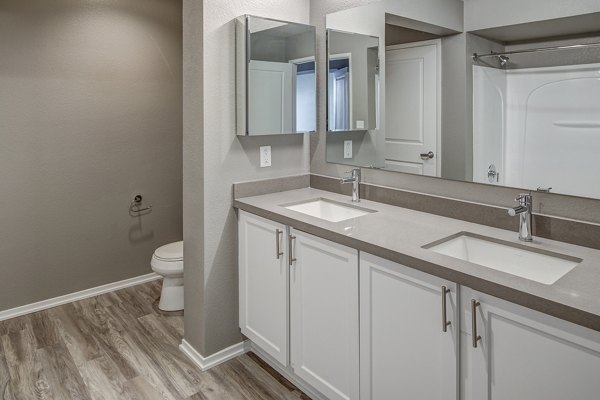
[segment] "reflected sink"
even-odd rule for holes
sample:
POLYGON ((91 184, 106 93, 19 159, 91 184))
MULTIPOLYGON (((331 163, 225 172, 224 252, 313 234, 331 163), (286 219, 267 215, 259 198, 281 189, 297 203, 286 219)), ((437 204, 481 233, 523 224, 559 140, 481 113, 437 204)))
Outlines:
POLYGON ((332 222, 338 222, 359 217, 376 212, 376 211, 352 205, 350 205, 322 198, 318 198, 302 202, 284 205, 281 207, 332 222))
POLYGON ((571 270, 582 261, 581 259, 547 251, 519 245, 469 233, 463 232, 424 246, 434 252, 463 260, 496 270, 548 285, 552 284, 571 270))

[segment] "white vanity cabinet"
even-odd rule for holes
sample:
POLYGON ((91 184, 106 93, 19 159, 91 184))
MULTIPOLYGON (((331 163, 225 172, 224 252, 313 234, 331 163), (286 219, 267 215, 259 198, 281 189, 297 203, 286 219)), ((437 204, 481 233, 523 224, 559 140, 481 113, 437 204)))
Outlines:
POLYGON ((239 210, 239 265, 240 325, 242 333, 283 367, 308 384, 330 400, 359 400, 359 370, 358 251, 239 210))
POLYGON ((239 312, 240 326, 242 333, 263 350, 284 366, 288 365, 289 343, 289 325, 288 321, 289 311, 289 287, 288 280, 289 272, 286 247, 287 241, 287 235, 286 226, 245 212, 240 210, 238 231, 239 239, 239 285, 240 305, 239 312))
POLYGON ((274 361, 291 380, 314 392, 315 398, 334 400, 524 400, 598 400, 600 396, 600 333, 471 289, 403 265, 361 252, 356 250, 245 212, 239 211, 240 326, 244 335, 274 361))
POLYGON ((359 368, 358 251, 291 228, 291 257, 293 261, 290 272, 291 306, 291 361, 293 372, 331 400, 359 399, 359 368))
POLYGON ((360 252, 360 296, 361 400, 392 400, 404 398, 415 400, 449 400, 458 398, 458 376, 459 326, 457 285, 439 278, 372 255, 360 252))
POLYGON ((467 288, 462 288, 461 299, 465 323, 462 328, 466 333, 462 351, 464 398, 471 400, 513 400, 517 399, 572 400, 597 400, 600 396, 600 333, 467 288), (475 345, 473 338, 474 329, 480 338, 475 345), (472 319, 471 308, 475 309, 475 320, 472 319))

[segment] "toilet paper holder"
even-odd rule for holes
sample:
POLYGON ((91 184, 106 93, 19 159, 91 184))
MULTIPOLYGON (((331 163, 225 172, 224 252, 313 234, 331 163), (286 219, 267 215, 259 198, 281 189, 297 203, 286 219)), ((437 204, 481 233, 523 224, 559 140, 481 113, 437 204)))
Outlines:
POLYGON ((143 198, 141 194, 136 194, 132 200, 129 207, 129 212, 132 214, 138 214, 143 212, 152 210, 152 205, 149 205, 145 207, 142 207, 143 198))

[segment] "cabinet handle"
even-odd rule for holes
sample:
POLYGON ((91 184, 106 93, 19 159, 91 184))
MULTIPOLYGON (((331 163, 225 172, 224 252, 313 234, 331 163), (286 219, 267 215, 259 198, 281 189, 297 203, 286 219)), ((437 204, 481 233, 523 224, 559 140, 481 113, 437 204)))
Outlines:
POLYGON ((292 266, 293 262, 297 261, 295 260, 297 259, 293 256, 293 252, 294 246, 293 248, 293 243, 296 238, 297 237, 290 234, 289 237, 289 247, 288 251, 289 261, 289 266, 292 266))
POLYGON ((472 344, 473 348, 477 348, 478 346, 478 342, 482 339, 480 335, 478 335, 477 330, 477 307, 479 307, 481 303, 473 299, 471 301, 472 328, 472 344))
POLYGON ((450 292, 450 290, 446 286, 442 286, 442 330, 443 332, 447 332, 447 328, 451 325, 451 322, 447 320, 447 296, 450 292))
POLYGON ((280 237, 283 233, 283 231, 278 229, 276 229, 276 259, 279 259, 283 254, 284 253, 280 251, 280 237))
POLYGON ((427 152, 429 153, 422 153, 420 154, 420 158, 423 160, 433 159, 434 157, 434 153, 431 151, 427 152))

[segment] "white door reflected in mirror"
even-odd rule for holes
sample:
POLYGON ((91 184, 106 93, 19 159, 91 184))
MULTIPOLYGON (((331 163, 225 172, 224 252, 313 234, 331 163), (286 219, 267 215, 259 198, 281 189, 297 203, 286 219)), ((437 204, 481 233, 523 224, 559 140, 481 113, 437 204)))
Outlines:
POLYGON ((437 157, 422 157, 421 154, 437 153, 439 127, 441 114, 437 111, 441 93, 441 83, 438 64, 441 51, 441 40, 437 40, 386 47, 386 98, 385 165, 386 169, 423 175, 437 176, 437 157))

